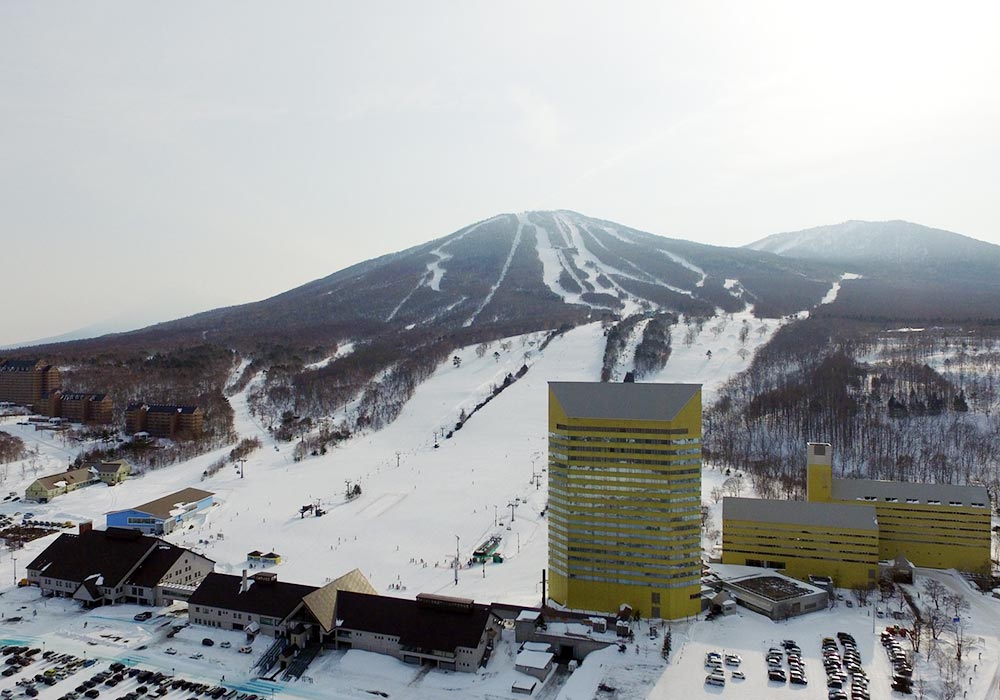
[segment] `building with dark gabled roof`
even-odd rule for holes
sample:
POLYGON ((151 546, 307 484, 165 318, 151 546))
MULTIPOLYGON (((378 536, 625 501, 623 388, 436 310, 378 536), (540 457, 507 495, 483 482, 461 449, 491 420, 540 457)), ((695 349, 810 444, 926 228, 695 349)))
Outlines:
POLYGON ((274 637, 286 637, 299 624, 309 626, 308 632, 315 632, 315 621, 304 611, 303 598, 318 588, 314 586, 277 581, 277 574, 262 572, 248 578, 245 570, 242 576, 214 573, 207 576, 189 600, 189 619, 191 623, 226 629, 245 631, 252 634, 259 632, 274 637))
POLYGON ((44 596, 71 597, 89 606, 127 602, 162 602, 162 591, 155 591, 165 581, 191 575, 190 583, 196 583, 195 574, 202 575, 213 568, 215 563, 195 553, 134 531, 114 528, 107 530, 87 530, 77 534, 62 534, 27 566, 28 582, 39 586, 44 596), (178 553, 170 562, 166 552, 158 549, 162 544, 170 548, 169 554, 178 553), (150 588, 150 593, 131 589, 150 588), (188 558, 181 566, 176 565, 184 557, 188 558), (149 567, 143 573, 143 566, 148 563, 149 567), (135 585, 128 584, 134 579, 135 585))
POLYGON ((128 599, 138 603, 160 606, 171 600, 188 600, 205 577, 214 571, 215 561, 189 550, 161 540, 126 581, 128 599))
POLYGON ((357 568, 306 595, 303 600, 306 608, 320 625, 320 641, 325 641, 326 637, 334 632, 336 625, 337 600, 342 592, 366 593, 377 596, 377 592, 361 571, 357 568))
POLYGON ((339 648, 359 649, 390 655, 406 663, 418 665, 428 663, 442 669, 474 673, 484 662, 487 650, 499 633, 498 620, 491 614, 489 606, 474 603, 471 599, 421 594, 414 600, 346 591, 341 591, 337 598, 335 645, 339 648))

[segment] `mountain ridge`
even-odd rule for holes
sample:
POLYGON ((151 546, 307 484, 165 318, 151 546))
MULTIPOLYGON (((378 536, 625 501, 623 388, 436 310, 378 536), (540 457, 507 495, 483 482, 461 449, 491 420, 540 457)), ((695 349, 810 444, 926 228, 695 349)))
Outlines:
MULTIPOLYGON (((977 297, 977 310, 1000 292, 993 281, 1000 266, 1000 247, 959 234, 899 220, 876 222, 857 220, 768 236, 744 247, 726 247, 667 237, 564 209, 497 214, 420 244, 352 265, 262 300, 213 309, 134 330, 94 338, 32 346, 39 351, 95 349, 110 345, 158 348, 206 341, 252 353, 268 345, 296 344, 332 347, 343 340, 390 335, 419 338, 455 335, 456 341, 515 334, 652 308, 705 317, 752 307, 761 315, 775 317, 815 305, 842 272, 861 272, 866 278, 847 287, 871 288, 878 299, 890 298, 900 284, 909 291, 929 279, 941 283, 963 276, 989 287, 966 290, 977 297), (915 232, 924 244, 909 240, 915 232)), ((846 293, 823 313, 861 314, 873 299, 854 300, 846 293)), ((909 308, 903 313, 919 316, 919 309, 909 308)), ((942 314, 956 313, 957 301, 942 314)), ((961 297, 962 287, 950 296, 961 297)))
POLYGON ((773 234, 748 244, 746 248, 789 257, 814 260, 823 259, 838 263, 892 264, 898 266, 929 263, 958 262, 974 265, 984 258, 991 264, 1000 264, 1000 246, 952 231, 930 227, 899 219, 882 221, 850 220, 844 222, 773 234))

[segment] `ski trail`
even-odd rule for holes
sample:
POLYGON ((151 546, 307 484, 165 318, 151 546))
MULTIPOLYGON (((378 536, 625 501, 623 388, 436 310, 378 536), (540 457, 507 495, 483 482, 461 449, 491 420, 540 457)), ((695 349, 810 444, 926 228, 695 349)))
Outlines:
MULTIPOLYGON (((638 281, 657 284, 666 288, 673 292, 693 297, 693 292, 673 285, 643 270, 630 261, 621 258, 642 277, 637 277, 623 273, 625 276, 638 281)), ((636 245, 636 242, 625 237, 618 231, 612 227, 602 226, 601 229, 609 235, 625 243, 636 245)), ((608 249, 595 236, 595 240, 606 250, 613 255, 618 255, 608 249)), ((702 273, 702 279, 698 286, 704 283, 704 273, 702 273)), ((660 252, 666 254, 665 250, 660 252)))
POLYGON ((676 254, 669 251, 660 249, 659 251, 666 256, 679 265, 701 276, 700 280, 696 284, 697 287, 703 287, 707 276, 703 269, 692 263, 686 259, 676 254))
POLYGON ((463 295, 460 299, 450 304, 442 310, 439 311, 432 316, 423 321, 422 324, 428 324, 433 322, 445 314, 446 314, 458 306, 466 301, 468 297, 463 295))
POLYGON ((384 321, 390 322, 416 291, 425 286, 440 293, 440 285, 447 270, 441 264, 452 258, 450 254, 444 252, 444 248, 462 239, 483 225, 499 218, 504 215, 497 215, 471 226, 431 251, 429 253, 436 258, 427 264, 427 271, 417 284, 399 303, 391 312, 384 321))
POLYGON ((536 250, 543 267, 543 283, 554 293, 562 297, 565 302, 590 306, 592 308, 603 308, 586 301, 581 298, 587 288, 568 261, 568 252, 565 247, 554 244, 552 233, 542 225, 536 223, 536 250), (581 292, 573 292, 564 288, 559 279, 563 271, 580 286, 581 292))
POLYGON ((324 368, 336 360, 354 353, 355 344, 352 340, 339 344, 336 352, 320 361, 304 365, 304 370, 314 370, 324 368))
POLYGON ((501 214, 473 225, 458 235, 450 239, 431 251, 431 255, 434 255, 437 259, 427 264, 427 268, 429 275, 424 277, 421 282, 435 291, 440 291, 440 284, 447 270, 441 265, 453 256, 444 252, 444 248, 462 239, 482 226, 506 215, 501 214))
POLYGON ((855 279, 859 279, 861 276, 854 273, 845 273, 841 275, 840 279, 833 284, 831 288, 821 300, 818 305, 823 305, 833 303, 838 297, 842 281, 855 279))
POLYGON ((384 322, 390 322, 395 317, 398 312, 414 294, 418 290, 427 283, 428 274, 425 274, 418 283, 399 303, 386 318, 384 322))
POLYGON ((499 278, 495 284, 494 284, 482 303, 467 321, 462 326, 467 327, 471 325, 482 311, 489 303, 492 299, 500 285, 505 278, 521 240, 523 229, 526 223, 523 214, 518 214, 518 228, 508 256, 501 270, 499 278))
MULTIPOLYGON (((589 264, 595 271, 599 275, 604 274, 612 286, 619 294, 624 295, 631 299, 632 295, 630 294, 611 279, 609 275, 605 274, 604 266, 593 254, 587 246, 575 224, 567 219, 561 213, 554 216, 567 228, 567 235, 573 247, 577 250, 585 265, 589 264)), ((613 272, 621 274, 620 270, 614 269, 613 272)))
POLYGON ((621 358, 624 362, 626 368, 630 367, 633 371, 635 368, 635 356, 638 346, 645 334, 646 328, 653 318, 648 318, 640 321, 635 325, 626 343, 626 346, 622 354, 621 358))

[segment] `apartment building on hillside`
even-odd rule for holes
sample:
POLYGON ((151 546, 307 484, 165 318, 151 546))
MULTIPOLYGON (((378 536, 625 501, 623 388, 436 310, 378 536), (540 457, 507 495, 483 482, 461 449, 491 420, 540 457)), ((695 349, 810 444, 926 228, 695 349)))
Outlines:
POLYGON ((113 402, 107 394, 99 393, 81 393, 58 390, 49 394, 35 405, 36 411, 51 417, 58 417, 70 422, 85 424, 110 424, 113 419, 113 402))
POLYGON ((145 432, 152 436, 174 439, 193 439, 199 437, 203 430, 204 414, 201 407, 186 405, 164 405, 140 403, 132 403, 127 406, 125 432, 129 435, 141 432, 145 432))
POLYGON ((61 384, 60 372, 58 368, 41 360, 35 359, 13 359, 9 360, 0 360, 0 401, 31 407, 42 402, 45 397, 60 388, 61 384))

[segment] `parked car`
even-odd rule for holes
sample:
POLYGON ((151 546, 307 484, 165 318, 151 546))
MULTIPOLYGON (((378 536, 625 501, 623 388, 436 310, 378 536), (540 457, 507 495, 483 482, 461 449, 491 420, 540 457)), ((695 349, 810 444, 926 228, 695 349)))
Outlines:
POLYGON ((133 617, 134 620, 139 622, 148 620, 153 617, 151 611, 144 611, 137 614, 133 617))
POLYGON ((248 654, 252 653, 252 647, 250 646, 241 646, 238 650, 239 653, 244 654, 248 654))
POLYGON ((215 642, 210 638, 203 638, 202 642, 201 642, 203 646, 209 647, 214 646, 215 642))

